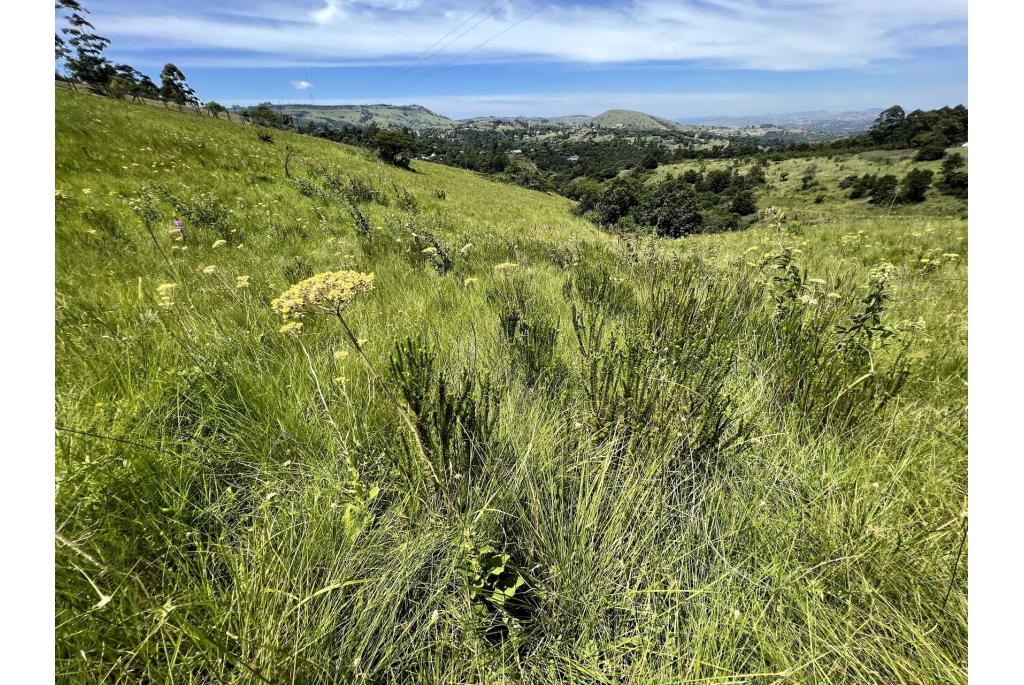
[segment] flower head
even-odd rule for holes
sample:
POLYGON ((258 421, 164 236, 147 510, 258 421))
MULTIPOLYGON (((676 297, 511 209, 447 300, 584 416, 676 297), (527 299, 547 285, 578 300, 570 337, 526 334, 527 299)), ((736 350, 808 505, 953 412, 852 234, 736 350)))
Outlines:
POLYGON ((236 289, 244 289, 249 287, 249 277, 247 274, 242 276, 236 276, 236 289))
POLYGON ((218 268, 214 265, 210 265, 203 268, 203 273, 209 275, 213 275, 218 273, 218 268))
POLYGON ((349 356, 349 352, 345 350, 339 349, 334 351, 333 355, 335 360, 339 361, 343 361, 349 356))
POLYGON ((223 239, 217 239, 212 245, 213 248, 218 248, 227 245, 227 241, 223 239))
POLYGON ((296 335, 301 332, 303 324, 301 322, 291 321, 284 324, 279 328, 279 332, 285 334, 294 334, 296 335))
POLYGON ((493 268, 497 271, 504 271, 514 269, 518 267, 518 263, 514 262, 506 262, 495 265, 493 268))
POLYGON ((431 246, 422 250, 421 253, 430 256, 437 255, 438 251, 436 247, 431 246))
POLYGON ((459 251, 461 255, 466 255, 473 249, 473 245, 471 242, 465 244, 459 251))
POLYGON ((326 272, 313 276, 291 286, 270 304, 286 321, 302 318, 306 313, 338 313, 358 295, 373 290, 374 273, 364 273, 343 270, 334 272, 326 272))
POLYGON ((174 306, 173 297, 177 284, 173 283, 165 283, 157 286, 157 295, 162 306, 167 307, 174 306))

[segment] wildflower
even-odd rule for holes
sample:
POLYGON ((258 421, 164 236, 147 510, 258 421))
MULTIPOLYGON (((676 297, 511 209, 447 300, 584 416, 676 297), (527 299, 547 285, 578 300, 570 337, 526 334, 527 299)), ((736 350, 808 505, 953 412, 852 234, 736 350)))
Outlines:
POLYGON ((822 285, 826 283, 826 281, 822 279, 816 278, 809 278, 808 282, 822 285))
POLYGON ((219 248, 225 246, 227 243, 227 241, 223 239, 218 239, 212 244, 212 248, 219 248))
POLYGON ((458 251, 463 255, 467 255, 471 251, 473 247, 473 243, 467 243, 458 251))
POLYGON ((957 253, 943 253, 942 257, 952 260, 959 259, 960 255, 957 253))
POLYGON ((505 262, 492 267, 497 271, 505 271, 517 268, 519 265, 515 262, 505 262))
POLYGON ((841 299, 841 295, 837 292, 829 292, 826 296, 831 299, 836 300, 837 300, 841 299))
POLYGON ((203 273, 209 275, 214 275, 219 271, 215 265, 209 265, 202 269, 203 273))
POLYGON ((248 274, 243 276, 236 276, 236 289, 244 289, 249 287, 249 278, 248 274))
POLYGON ((373 290, 374 274, 351 271, 337 271, 318 274, 291 286, 270 304, 286 321, 298 319, 311 312, 338 313, 358 295, 373 290))
POLYGON ((83 194, 90 194, 92 193, 92 189, 90 188, 83 188, 82 191, 83 194))
POLYGON ((343 376, 338 376, 333 379, 334 382, 338 384, 343 385, 347 382, 347 377, 343 376))
POLYGON ((173 283, 165 283, 157 286, 157 294, 162 306, 167 307, 174 306, 173 297, 177 284, 173 283))
POLYGON ((179 240, 184 240, 185 236, 183 228, 183 224, 181 220, 176 217, 172 221, 175 230, 179 236, 179 240))
POLYGON ((359 338, 358 340, 357 338, 357 346, 361 349, 367 342, 368 344, 368 339, 363 338, 359 338))
POLYGON ((284 324, 279 328, 279 332, 283 334, 298 334, 301 330, 303 325, 301 322, 291 321, 284 324))
POLYGON ((467 277, 464 281, 464 286, 468 286, 478 282, 479 279, 475 277, 467 277))
POLYGON ((436 248, 432 246, 422 249, 421 253, 425 255, 432 256, 437 254, 438 252, 436 248))
POLYGON ((349 353, 348 351, 339 349, 334 351, 333 356, 336 361, 343 361, 348 357, 349 353))

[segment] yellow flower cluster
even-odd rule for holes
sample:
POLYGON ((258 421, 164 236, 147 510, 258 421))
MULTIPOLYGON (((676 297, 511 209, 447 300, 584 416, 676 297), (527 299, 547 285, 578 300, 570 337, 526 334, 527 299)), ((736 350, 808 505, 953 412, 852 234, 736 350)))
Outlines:
POLYGON ((299 319, 306 314, 312 312, 339 312, 359 294, 373 290, 374 273, 363 273, 345 270, 318 274, 291 286, 270 304, 286 321, 299 319))
POLYGON ((162 306, 170 308, 174 304, 173 297, 178 284, 172 283, 163 283, 157 287, 157 294, 162 306))

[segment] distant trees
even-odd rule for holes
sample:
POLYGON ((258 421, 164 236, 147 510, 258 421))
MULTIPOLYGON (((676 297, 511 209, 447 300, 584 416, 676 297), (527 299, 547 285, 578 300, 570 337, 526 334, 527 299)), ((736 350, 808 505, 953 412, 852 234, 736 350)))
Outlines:
POLYGON ((265 102, 253 107, 244 109, 239 112, 240 116, 247 119, 255 119, 264 124, 280 127, 290 127, 293 122, 291 117, 275 110, 269 102, 265 102))
POLYGON ((219 118, 219 113, 224 112, 230 121, 230 114, 224 106, 215 101, 210 101, 206 103, 206 108, 211 115, 216 118, 219 118))
POLYGON ((850 188, 849 199, 856 199, 868 196, 872 204, 916 203, 924 201, 927 189, 931 186, 934 174, 930 169, 913 168, 901 180, 891 174, 880 176, 868 174, 859 177, 854 175, 845 177, 839 184, 840 189, 850 188))
POLYGON ((408 168, 412 157, 416 142, 415 138, 405 131, 386 130, 378 133, 374 136, 372 144, 377 151, 381 159, 386 162, 402 168, 408 168))
POLYGON ((877 146, 888 149, 909 148, 919 148, 918 159, 922 161, 940 159, 947 147, 960 144, 967 140, 968 122, 968 111, 962 104, 952 108, 948 107, 928 111, 916 110, 907 115, 900 106, 891 107, 880 113, 866 137, 877 146))
POLYGON ((162 83, 159 89, 150 77, 127 64, 112 64, 103 52, 110 44, 110 40, 97 34, 94 27, 84 16, 90 13, 79 0, 57 0, 55 7, 59 24, 62 20, 64 25, 59 34, 55 34, 55 60, 60 78, 60 67, 66 69, 68 82, 74 88, 76 82, 84 83, 95 91, 118 98, 130 97, 135 101, 146 99, 162 99, 167 103, 198 106, 199 101, 194 92, 185 82, 185 77, 174 64, 166 65, 161 75, 162 83))
POLYGON ((744 225, 743 218, 757 212, 757 203, 753 190, 766 182, 763 167, 755 163, 745 174, 736 169, 714 169, 705 173, 691 169, 678 176, 669 176, 657 182, 649 181, 646 175, 634 173, 618 176, 602 184, 587 178, 578 178, 566 185, 567 194, 579 201, 574 211, 588 216, 602 225, 624 231, 647 229, 663 237, 675 238, 692 234, 735 230, 744 225))

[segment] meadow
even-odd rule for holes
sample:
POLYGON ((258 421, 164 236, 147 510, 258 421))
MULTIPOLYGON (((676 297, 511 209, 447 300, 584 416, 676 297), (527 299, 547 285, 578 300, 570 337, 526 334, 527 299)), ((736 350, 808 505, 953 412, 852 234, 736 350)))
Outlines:
POLYGON ((940 683, 967 681, 967 226, 962 206, 929 200, 930 211, 852 212, 831 196, 807 215, 769 195, 761 199, 762 220, 746 231, 673 240, 617 238, 572 213, 572 201, 417 160, 408 171, 384 165, 368 151, 300 135, 58 89, 56 96, 56 394, 55 423, 56 669, 59 682, 405 683, 940 683), (309 279, 330 271, 373 288, 318 290, 309 279), (299 319, 279 315, 295 302, 310 311, 299 319), (304 301, 289 287, 306 282, 304 301))

